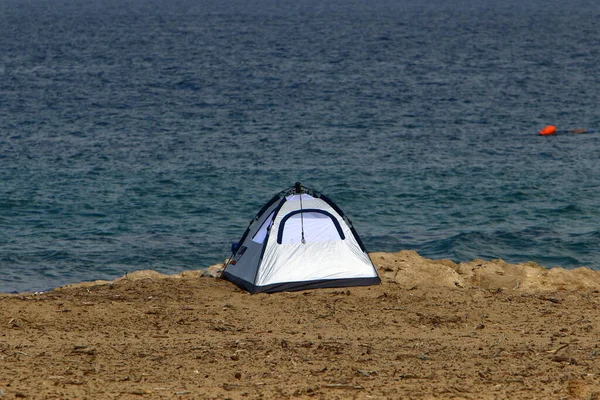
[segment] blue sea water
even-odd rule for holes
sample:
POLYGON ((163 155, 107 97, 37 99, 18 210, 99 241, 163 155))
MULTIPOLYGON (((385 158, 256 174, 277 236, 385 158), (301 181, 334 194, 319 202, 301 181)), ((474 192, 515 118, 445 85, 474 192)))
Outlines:
POLYGON ((0 292, 44 290, 73 282, 114 278, 138 269, 153 269, 167 274, 221 263, 258 209, 274 194, 298 181, 328 195, 350 216, 369 251, 417 250, 422 256, 464 261, 501 258, 510 262, 535 261, 545 266, 600 268, 600 134, 538 136, 536 132, 550 122, 561 129, 584 128, 600 130, 600 2, 592 1, 390 0, 255 0, 94 0, 0 0, 0 292))

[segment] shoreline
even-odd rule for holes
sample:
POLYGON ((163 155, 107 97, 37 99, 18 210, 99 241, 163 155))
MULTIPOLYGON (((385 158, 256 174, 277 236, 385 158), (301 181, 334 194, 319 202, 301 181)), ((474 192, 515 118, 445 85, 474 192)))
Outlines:
MULTIPOLYGON (((504 290, 527 291, 580 290, 600 290, 600 272, 586 267, 567 269, 560 267, 545 267, 533 262, 510 264, 500 259, 492 260, 475 259, 471 261, 457 263, 447 259, 429 259, 421 256, 413 250, 403 250, 396 252, 373 252, 369 255, 383 281, 392 281, 407 289, 418 286, 434 286, 504 290)), ((89 287, 100 285, 110 285, 124 280, 189 279, 203 277, 219 278, 224 264, 215 264, 199 270, 189 270, 172 274, 165 274, 152 270, 138 270, 112 280, 95 280, 67 284, 45 291, 27 291, 15 293, 0 292, 0 296, 34 293, 45 293, 68 288, 89 287)))

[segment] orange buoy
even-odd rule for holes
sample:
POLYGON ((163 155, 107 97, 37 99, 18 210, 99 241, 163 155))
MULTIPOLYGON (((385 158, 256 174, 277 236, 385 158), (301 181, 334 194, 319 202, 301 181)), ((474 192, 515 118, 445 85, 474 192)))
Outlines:
POLYGON ((540 135, 551 135, 555 133, 557 129, 556 127, 552 125, 548 125, 541 130, 539 132, 540 135))

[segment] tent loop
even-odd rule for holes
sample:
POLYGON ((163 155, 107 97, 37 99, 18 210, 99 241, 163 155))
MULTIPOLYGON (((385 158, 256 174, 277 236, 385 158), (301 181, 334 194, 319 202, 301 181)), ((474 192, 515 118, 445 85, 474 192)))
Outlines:
POLYGON ((303 213, 302 198, 302 194, 300 194, 300 207, 301 225, 301 240, 302 244, 306 244, 305 236, 304 232, 303 213))
POLYGON ((302 213, 303 208, 302 203, 302 194, 303 192, 301 182, 297 181, 294 186, 295 192, 295 193, 299 195, 300 203, 301 228, 301 240, 302 244, 306 244, 304 230, 303 211, 302 213))

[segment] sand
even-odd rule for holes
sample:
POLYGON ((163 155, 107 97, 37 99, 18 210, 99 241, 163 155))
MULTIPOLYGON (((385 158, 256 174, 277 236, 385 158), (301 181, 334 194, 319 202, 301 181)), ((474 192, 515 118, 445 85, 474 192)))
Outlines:
POLYGON ((224 280, 203 276, 199 270, 170 276, 142 270, 112 282, 94 282, 62 287, 46 293, 0 294, 0 398, 49 399, 281 399, 294 398, 339 399, 600 399, 600 273, 584 268, 569 271, 559 268, 545 269, 533 263, 512 265, 499 260, 456 264, 447 260, 428 260, 409 250, 396 253, 371 253, 384 283, 378 286, 251 295, 224 280))

